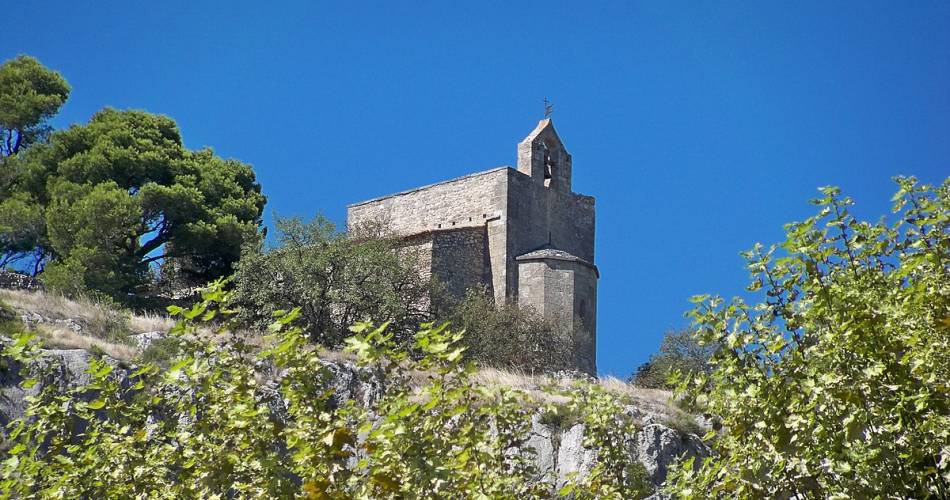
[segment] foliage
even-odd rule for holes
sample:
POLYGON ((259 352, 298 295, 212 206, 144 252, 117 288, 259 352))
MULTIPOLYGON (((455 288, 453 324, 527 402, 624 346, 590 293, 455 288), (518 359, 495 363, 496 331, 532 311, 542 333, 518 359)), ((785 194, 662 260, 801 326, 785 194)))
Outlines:
POLYGON ((726 303, 719 297, 699 296, 693 316, 697 341, 723 345, 710 360, 713 372, 692 374, 681 387, 690 402, 723 419, 723 433, 707 436, 718 453, 694 473, 690 462, 679 467, 671 477, 673 494, 686 498, 925 498, 950 496, 950 286, 950 179, 937 188, 917 185, 914 178, 896 178, 900 188, 893 199, 897 221, 892 225, 857 220, 850 212, 852 201, 831 187, 822 188, 818 215, 785 226, 789 237, 778 247, 756 246, 745 254, 753 280, 748 290, 764 292, 764 301, 750 306, 738 298, 726 303))
MULTIPOLYGON (((360 323, 345 344, 357 358, 367 383, 383 383, 380 394, 361 406, 351 399, 341 404, 327 368, 305 331, 292 325, 301 309, 278 312, 264 351, 257 351, 237 335, 222 343, 201 324, 233 312, 220 305, 230 300, 220 283, 203 292, 204 301, 187 310, 171 308, 181 319, 171 333, 182 353, 164 371, 147 362, 123 377, 113 363, 103 358, 90 363, 88 384, 65 390, 57 383, 46 383, 30 401, 25 418, 11 424, 10 445, 0 463, 0 498, 260 498, 549 498, 552 486, 541 481, 525 450, 531 418, 521 392, 473 384, 471 364, 463 363, 462 334, 428 323, 414 337, 415 349, 424 355, 413 362, 386 327, 360 323)), ((620 404, 592 386, 579 386, 570 401, 592 431, 587 445, 602 448, 591 479, 575 478, 564 491, 580 498, 632 498, 643 493, 640 467, 623 462, 632 430, 627 419, 617 419, 620 404)), ((3 353, 38 372, 23 384, 28 387, 53 374, 36 361, 37 348, 28 335, 21 335, 3 353)))
POLYGON ((149 263, 162 262, 191 280, 202 281, 230 273, 244 243, 256 239, 264 198, 249 165, 219 158, 208 149, 193 151, 184 148, 178 128, 172 119, 140 111, 119 111, 107 108, 95 114, 88 124, 53 133, 48 144, 37 144, 18 155, 19 170, 12 186, 15 196, 0 203, 0 242, 23 253, 36 252, 42 257, 53 257, 43 276, 50 288, 70 293, 90 289, 122 300, 149 279, 149 263), (29 226, 15 223, 17 213, 41 214, 42 222, 31 217, 29 226))
POLYGON ((347 326, 359 321, 389 322, 391 330, 402 344, 411 344, 415 326, 429 318, 426 308, 430 295, 430 288, 411 256, 395 251, 395 241, 374 235, 346 234, 337 231, 332 223, 322 216, 306 222, 298 218, 275 218, 278 242, 276 248, 266 249, 259 245, 246 247, 235 274, 236 301, 241 307, 238 318, 246 326, 262 330, 270 323, 272 311, 289 307, 300 307, 299 323, 314 342, 337 348, 348 334, 347 326))
MULTIPOLYGON (((46 121, 57 113, 70 94, 70 87, 60 74, 45 67, 34 58, 21 55, 0 65, 0 157, 11 157, 34 142, 42 142, 51 130, 46 121)), ((0 194, 4 185, 0 182, 0 194)))
POLYGON ((483 365, 523 370, 532 373, 568 369, 576 366, 574 362, 573 335, 568 326, 545 319, 531 309, 523 308, 515 304, 504 304, 498 307, 488 294, 472 289, 461 302, 451 309, 451 323, 467 332, 465 339, 467 357, 483 365))
POLYGON ((0 64, 0 268, 33 256, 34 274, 42 266, 45 243, 45 222, 41 208, 37 206, 28 194, 13 190, 12 186, 22 167, 15 155, 35 143, 45 143, 51 129, 47 122, 59 109, 68 98, 70 87, 60 74, 44 67, 34 58, 22 55, 0 64))
POLYGON ((710 372, 709 360, 716 348, 715 343, 702 344, 696 340, 688 329, 670 330, 664 336, 658 353, 651 355, 648 361, 639 367, 631 377, 630 382, 641 387, 664 389, 672 389, 676 386, 668 380, 673 372, 678 371, 684 374, 706 373, 710 372))
POLYGON ((165 368, 175 359, 181 356, 180 348, 180 344, 176 338, 159 338, 151 341, 147 347, 142 351, 140 362, 148 364, 154 364, 159 366, 165 368))
POLYGON ((0 335, 5 336, 11 336, 22 331, 23 327, 22 322, 17 317, 15 311, 2 301, 0 301, 0 335))
POLYGON ((26 193, 13 193, 0 203, 0 269, 28 257, 34 256, 34 274, 42 264, 43 249, 48 247, 45 238, 45 220, 42 209, 34 203, 26 193))

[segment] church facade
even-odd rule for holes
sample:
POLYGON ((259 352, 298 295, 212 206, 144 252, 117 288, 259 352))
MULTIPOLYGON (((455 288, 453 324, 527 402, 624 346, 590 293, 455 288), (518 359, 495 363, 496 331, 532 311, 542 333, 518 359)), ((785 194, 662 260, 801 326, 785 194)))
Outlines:
POLYGON ((406 246, 419 255, 424 271, 442 282, 453 296, 462 297, 469 288, 484 287, 494 296, 496 303, 514 302, 523 307, 530 307, 547 318, 569 326, 573 336, 577 369, 590 373, 596 373, 596 325, 598 268, 594 265, 594 198, 572 192, 572 158, 558 136, 550 119, 544 119, 517 147, 517 168, 501 167, 358 203, 349 206, 347 224, 351 230, 365 224, 372 224, 401 238, 406 246))

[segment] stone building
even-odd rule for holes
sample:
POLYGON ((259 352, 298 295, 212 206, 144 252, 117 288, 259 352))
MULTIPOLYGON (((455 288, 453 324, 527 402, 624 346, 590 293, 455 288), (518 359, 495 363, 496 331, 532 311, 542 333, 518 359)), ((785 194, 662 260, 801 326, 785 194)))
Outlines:
POLYGON ((442 281, 451 294, 460 297, 471 287, 486 287, 498 303, 508 301, 533 308, 546 317, 570 326, 576 348, 577 368, 590 373, 595 372, 597 282, 599 275, 594 263, 594 198, 572 192, 572 159, 558 136, 550 119, 544 119, 517 147, 517 169, 505 166, 354 204, 348 207, 348 226, 353 229, 365 224, 378 225, 388 232, 402 237, 406 246, 419 254, 426 272, 442 281))

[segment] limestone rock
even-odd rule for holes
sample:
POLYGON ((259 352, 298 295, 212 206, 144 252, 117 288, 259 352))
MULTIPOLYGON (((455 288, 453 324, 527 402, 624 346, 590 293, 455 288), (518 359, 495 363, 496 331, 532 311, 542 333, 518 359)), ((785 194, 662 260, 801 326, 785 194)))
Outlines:
POLYGON ((655 485, 662 484, 667 475, 669 466, 682 456, 702 458, 708 455, 708 450, 698 437, 689 434, 685 434, 660 424, 646 425, 637 435, 636 440, 635 453, 638 459, 645 467, 655 485))
POLYGON ((385 381, 383 375, 368 368, 360 367, 351 362, 341 361, 324 361, 323 364, 330 374, 330 385, 333 390, 334 394, 330 402, 332 406, 337 406, 348 400, 354 400, 364 407, 370 407, 381 398, 385 390, 385 381))
POLYGON ((558 445, 557 464, 557 486, 561 487, 574 475, 583 475, 589 472, 595 463, 596 451, 583 447, 585 427, 583 424, 575 424, 562 434, 558 445))
MULTIPOLYGON (((38 395, 42 388, 50 384, 55 384, 64 389, 74 388, 89 383, 90 375, 86 372, 94 355, 82 349, 43 349, 37 366, 31 368, 36 374, 46 370, 50 370, 32 387, 26 390, 21 387, 24 378, 21 372, 22 364, 7 357, 0 358, 0 427, 0 435, 7 435, 6 423, 23 416, 27 406, 26 396, 38 395)), ((12 340, 0 336, 0 349, 5 348, 12 340)), ((119 369, 119 375, 124 376, 124 370, 119 369)), ((109 363, 118 364, 114 360, 108 359, 109 363)))
POLYGON ((165 332, 159 331, 151 331, 129 336, 139 350, 144 350, 150 346, 155 341, 165 337, 165 332))
POLYGON ((532 427, 526 445, 528 452, 533 454, 534 460, 537 466, 541 480, 549 483, 553 483, 557 469, 557 463, 558 451, 555 447, 555 442, 559 443, 560 435, 551 426, 545 425, 541 420, 541 413, 535 413, 532 417, 532 427))

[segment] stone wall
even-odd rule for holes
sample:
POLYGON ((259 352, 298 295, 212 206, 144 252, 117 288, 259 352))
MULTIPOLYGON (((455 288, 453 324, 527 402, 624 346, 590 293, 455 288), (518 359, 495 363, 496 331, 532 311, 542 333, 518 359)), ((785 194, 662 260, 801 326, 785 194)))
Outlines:
POLYGON ((460 300, 469 289, 485 287, 492 291, 491 266, 486 250, 488 245, 487 228, 480 227, 434 232, 432 240, 432 273, 444 284, 449 295, 460 300))
POLYGON ((484 231, 484 241, 480 243, 481 253, 476 257, 479 267, 487 255, 490 266, 486 281, 495 292, 495 300, 506 301, 508 288, 507 265, 506 223, 504 215, 507 203, 507 173, 512 169, 503 167, 355 204, 349 206, 347 224, 351 231, 365 225, 378 225, 385 231, 400 236, 411 236, 410 240, 420 242, 431 238, 427 235, 450 230, 478 228, 484 231))
POLYGON ((509 170, 508 205, 508 234, 509 250, 515 257, 547 245, 560 249, 590 262, 594 262, 594 222, 595 218, 594 198, 570 192, 561 192, 547 188, 532 181, 531 178, 515 170, 509 170))
POLYGON ((492 291, 492 276, 491 263, 487 253, 488 233, 486 226, 469 227, 434 231, 413 235, 402 240, 400 251, 414 260, 424 279, 437 278, 445 287, 445 291, 454 299, 461 299, 470 288, 483 288, 492 291))
POLYGON ((30 276, 23 274, 0 269, 0 289, 12 289, 34 291, 45 289, 40 281, 30 276))
POLYGON ((348 227, 353 228, 365 223, 378 223, 396 235, 405 236, 431 231, 484 225, 487 221, 501 217, 507 201, 506 167, 502 167, 355 204, 348 206, 348 227))
POLYGON ((532 258, 518 261, 519 305, 532 308, 547 318, 572 328, 572 346, 575 357, 575 364, 578 369, 590 374, 596 373, 596 292, 597 277, 596 270, 589 264, 574 260, 547 258, 532 258))

